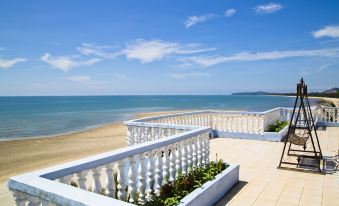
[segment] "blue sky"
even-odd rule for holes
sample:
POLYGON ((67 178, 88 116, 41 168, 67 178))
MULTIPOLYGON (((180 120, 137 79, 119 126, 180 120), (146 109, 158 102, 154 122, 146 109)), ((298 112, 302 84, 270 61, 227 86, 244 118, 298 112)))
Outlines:
POLYGON ((339 86, 339 1, 310 1, 238 1, 234 0, 186 1, 103 1, 28 1, 2 0, 0 4, 0 95, 103 95, 126 94, 226 94, 231 92, 260 90, 281 92, 294 90, 295 84, 302 75, 313 91, 339 86))

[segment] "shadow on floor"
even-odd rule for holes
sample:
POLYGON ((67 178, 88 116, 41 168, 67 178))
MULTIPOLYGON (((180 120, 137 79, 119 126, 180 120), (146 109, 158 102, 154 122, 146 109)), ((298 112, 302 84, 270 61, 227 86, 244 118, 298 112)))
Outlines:
POLYGON ((234 196, 239 192, 241 191, 241 189, 249 182, 243 181, 239 181, 226 195, 215 204, 215 206, 222 206, 226 205, 229 201, 231 201, 234 196))

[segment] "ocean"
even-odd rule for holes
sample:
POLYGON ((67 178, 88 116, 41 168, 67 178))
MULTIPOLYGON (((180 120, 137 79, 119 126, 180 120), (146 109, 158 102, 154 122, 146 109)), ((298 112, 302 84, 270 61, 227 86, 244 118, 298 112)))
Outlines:
MULTIPOLYGON (((293 107, 294 98, 279 96, 259 96, 225 95, 202 96, 194 95, 176 95, 168 96, 163 95, 159 96, 62 96, 16 97, 0 97, 0 140, 21 139, 43 136, 51 136, 94 128, 106 124, 126 120, 132 118, 138 113, 147 112, 169 110, 177 110, 194 109, 198 110, 205 109, 237 110, 252 111, 263 111, 277 107, 293 107)), ((311 99, 312 103, 316 100, 311 99)))

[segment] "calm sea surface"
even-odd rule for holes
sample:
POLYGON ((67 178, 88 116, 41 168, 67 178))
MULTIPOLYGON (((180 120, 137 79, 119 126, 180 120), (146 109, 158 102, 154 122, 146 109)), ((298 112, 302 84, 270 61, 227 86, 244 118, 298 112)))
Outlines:
POLYGON ((0 97, 0 140, 16 139, 40 136, 45 136, 54 135, 78 131, 99 126, 105 124, 125 120, 132 117, 137 113, 153 111, 168 110, 195 109, 227 109, 232 110, 263 111, 281 106, 284 107, 292 107, 295 98, 275 96, 235 96, 221 95, 219 96, 85 96, 31 97, 0 97))

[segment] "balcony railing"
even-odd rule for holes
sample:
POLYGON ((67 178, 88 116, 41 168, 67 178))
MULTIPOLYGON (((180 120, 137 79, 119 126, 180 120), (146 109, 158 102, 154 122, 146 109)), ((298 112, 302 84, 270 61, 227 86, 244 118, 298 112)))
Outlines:
POLYGON ((263 135, 266 127, 277 120, 289 120, 291 109, 285 108, 277 108, 263 112, 226 111, 219 111, 213 110, 190 112, 157 116, 133 120, 124 122, 124 124, 128 127, 127 140, 128 145, 132 145, 148 141, 165 137, 172 134, 176 134, 187 130, 189 125, 198 127, 200 126, 209 127, 213 130, 220 132, 237 133, 263 135))
MULTIPOLYGON (((237 133, 241 135, 251 134, 263 136, 266 126, 277 120, 290 120, 291 108, 278 108, 264 112, 211 111, 192 112, 139 119, 125 122, 128 128, 127 142, 129 146, 125 148, 105 153, 80 160, 37 171, 32 172, 10 178, 8 185, 14 196, 17 205, 124 205, 141 204, 145 203, 152 193, 158 193, 160 188, 167 180, 172 181, 177 177, 179 170, 186 174, 191 168, 198 167, 209 162, 209 137, 213 130, 237 133)), ((315 111, 317 122, 338 123, 338 108, 321 107, 315 111)))
POLYGON ((77 161, 38 171, 17 176, 11 177, 8 184, 14 195, 17 205, 26 205, 26 203, 34 205, 129 205, 124 201, 143 204, 149 198, 151 193, 158 193, 159 189, 167 180, 172 181, 177 177, 179 171, 186 173, 192 168, 197 167, 209 162, 209 133, 211 129, 206 127, 185 127, 186 131, 168 137, 134 145, 118 150, 87 158, 77 161), (117 178, 114 180, 114 173, 117 173, 117 178))
POLYGON ((325 126, 339 126, 339 107, 318 107, 316 111, 316 118, 319 123, 320 121, 320 125, 325 126))

